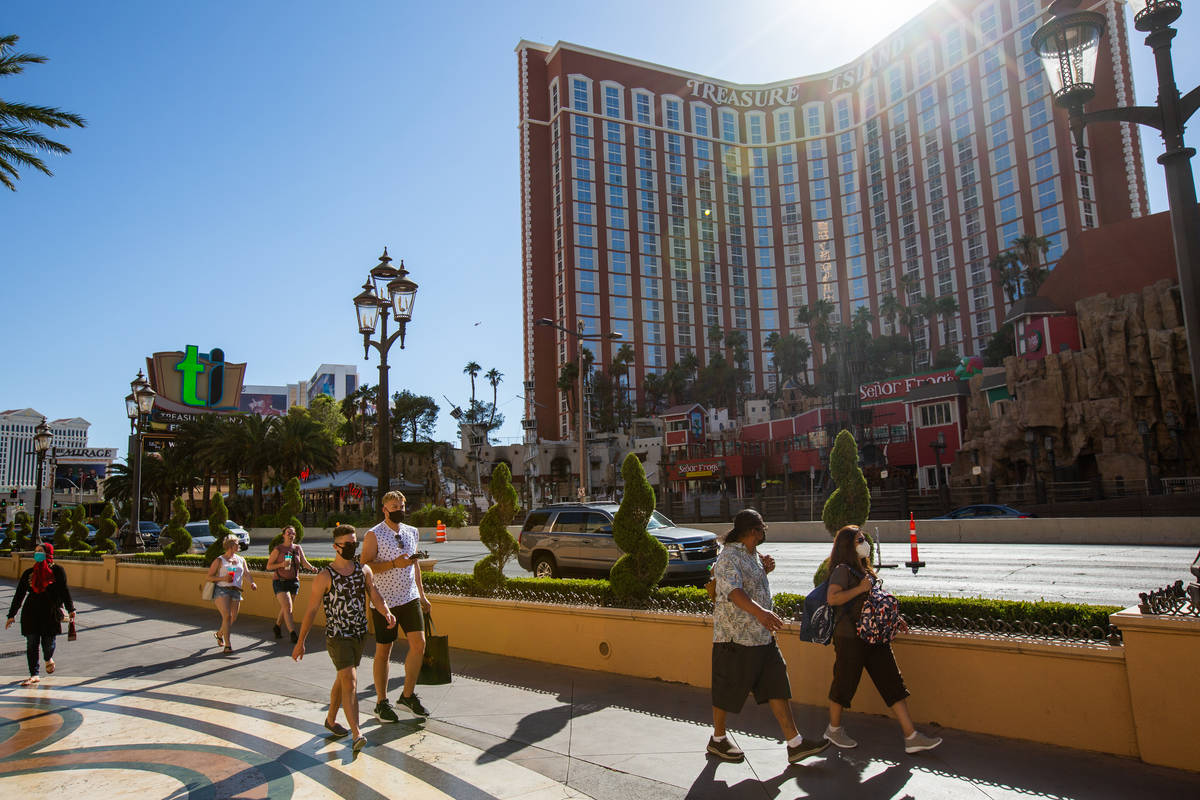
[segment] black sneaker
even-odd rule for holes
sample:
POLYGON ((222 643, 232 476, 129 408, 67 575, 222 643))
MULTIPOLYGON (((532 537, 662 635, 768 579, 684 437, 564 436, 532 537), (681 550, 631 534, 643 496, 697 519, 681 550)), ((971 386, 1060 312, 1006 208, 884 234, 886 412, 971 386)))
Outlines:
POLYGON ((717 741, 714 737, 710 737, 707 747, 707 752, 724 761, 739 763, 745 760, 744 752, 734 744, 727 735, 722 741, 717 741))
POLYGON ((273 630, 275 639, 279 639, 282 638, 282 633, 280 625, 276 624, 273 626, 273 630))
POLYGON ((406 707, 414 714, 421 717, 426 717, 430 716, 430 712, 425 708, 416 694, 414 693, 411 697, 406 697, 402 695, 398 698, 397 703, 406 707))
POLYGON ((790 745, 787 746, 788 758, 788 763, 796 763, 806 758, 819 753, 823 751, 829 747, 831 743, 828 739, 824 739, 817 741, 802 738, 802 741, 794 747, 790 745))
POLYGON ((374 713, 378 720, 383 723, 397 723, 399 719, 389 702, 385 699, 375 704, 374 713))
POLYGON ((290 641, 294 644, 298 642, 298 632, 294 630, 290 632, 290 641))

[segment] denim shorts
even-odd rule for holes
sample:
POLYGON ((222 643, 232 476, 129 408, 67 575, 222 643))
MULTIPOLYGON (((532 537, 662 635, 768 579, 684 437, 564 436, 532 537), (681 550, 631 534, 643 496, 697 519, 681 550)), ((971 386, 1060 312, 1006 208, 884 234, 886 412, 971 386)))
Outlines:
POLYGON ((226 597, 234 600, 241 601, 243 597, 243 592, 241 588, 232 586, 225 586, 215 585, 213 595, 214 599, 221 597, 226 597))
POLYGON ((285 593, 289 593, 294 596, 298 594, 300 587, 300 583, 297 577, 292 579, 273 579, 272 584, 272 589, 274 594, 285 593))

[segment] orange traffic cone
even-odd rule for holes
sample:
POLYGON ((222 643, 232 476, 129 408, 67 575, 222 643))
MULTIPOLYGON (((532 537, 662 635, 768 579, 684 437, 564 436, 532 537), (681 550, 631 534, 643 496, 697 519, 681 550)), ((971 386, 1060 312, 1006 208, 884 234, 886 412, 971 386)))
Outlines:
POLYGON ((919 560, 915 519, 914 515, 910 512, 910 535, 911 561, 905 563, 906 566, 910 567, 915 576, 919 569, 925 566, 925 562, 919 560))
POLYGON ((446 540, 446 529, 444 524, 440 518, 437 522, 435 543, 444 543, 446 540))

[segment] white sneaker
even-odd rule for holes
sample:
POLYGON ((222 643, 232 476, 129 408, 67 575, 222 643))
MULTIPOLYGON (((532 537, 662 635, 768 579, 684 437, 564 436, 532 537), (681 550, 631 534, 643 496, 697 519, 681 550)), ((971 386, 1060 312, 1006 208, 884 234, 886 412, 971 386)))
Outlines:
POLYGON ((931 750, 939 746, 944 741, 940 738, 926 736, 917 730, 911 736, 905 737, 904 741, 906 753, 911 754, 931 750))
POLYGON ((836 730, 828 725, 824 733, 824 738, 837 747, 843 749, 852 749, 858 747, 858 742, 847 735, 843 727, 836 730))

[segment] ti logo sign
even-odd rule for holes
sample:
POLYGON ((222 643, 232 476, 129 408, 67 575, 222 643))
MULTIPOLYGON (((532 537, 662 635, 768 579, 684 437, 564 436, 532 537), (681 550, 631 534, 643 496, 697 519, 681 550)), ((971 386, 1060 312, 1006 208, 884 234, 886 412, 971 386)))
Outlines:
POLYGON ((223 349, 216 347, 205 353, 195 345, 187 345, 183 351, 168 351, 155 353, 147 360, 151 385, 159 395, 155 398, 156 413, 192 415, 207 412, 231 413, 239 410, 246 364, 227 362, 223 349))
POLYGON ((219 408, 224 394, 224 354, 222 349, 214 348, 208 353, 199 353, 197 345, 187 345, 184 356, 174 368, 182 374, 180 399, 183 404, 194 407, 208 407, 219 408), (202 378, 206 390, 202 399, 200 392, 202 378))

